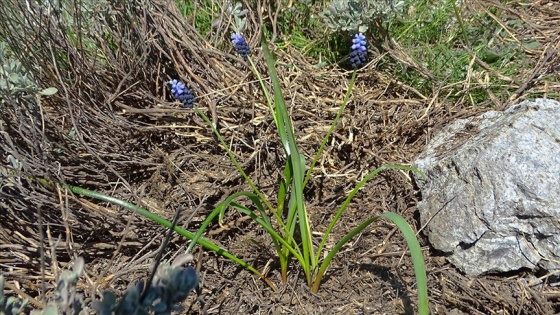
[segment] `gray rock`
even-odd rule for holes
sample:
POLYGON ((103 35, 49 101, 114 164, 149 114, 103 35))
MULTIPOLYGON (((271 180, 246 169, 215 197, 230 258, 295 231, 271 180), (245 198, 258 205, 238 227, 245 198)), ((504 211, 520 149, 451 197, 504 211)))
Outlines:
POLYGON ((431 140, 427 148, 412 165, 426 173, 426 179, 414 176, 424 199, 418 205, 421 221, 424 231, 433 247, 448 254, 448 260, 465 273, 471 275, 512 271, 522 268, 553 270, 560 269, 560 102, 538 99, 517 104, 502 112, 491 111, 474 118, 459 120, 445 128, 431 140))

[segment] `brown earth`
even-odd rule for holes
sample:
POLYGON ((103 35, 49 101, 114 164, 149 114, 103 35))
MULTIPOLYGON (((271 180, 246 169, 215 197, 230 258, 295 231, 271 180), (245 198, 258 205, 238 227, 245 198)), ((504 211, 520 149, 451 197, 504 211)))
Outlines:
MULTIPOLYGON (((27 66, 35 64, 41 86, 56 86, 60 92, 52 97, 43 97, 36 110, 22 100, 8 99, 2 114, 0 151, 5 162, 10 154, 23 164, 21 171, 2 164, 0 247, 0 271, 8 277, 8 294, 28 295, 34 304, 42 305, 42 297, 52 295, 56 276, 76 257, 86 258, 86 275, 78 285, 88 300, 106 289, 121 292, 131 283, 146 276, 167 230, 158 225, 120 207, 72 193, 66 189, 42 185, 32 178, 40 177, 95 190, 141 206, 171 221, 176 211, 181 211, 179 225, 194 232, 214 206, 232 193, 249 189, 206 123, 192 110, 182 109, 170 101, 164 82, 178 77, 195 90, 198 108, 210 115, 241 164, 265 195, 274 199, 278 178, 285 162, 268 108, 259 86, 247 63, 234 55, 225 35, 227 26, 223 19, 207 37, 200 36, 190 21, 182 19, 176 8, 153 2, 141 9, 132 5, 114 9, 121 22, 105 21, 114 43, 97 38, 108 67, 69 43, 68 35, 43 19, 44 27, 35 31, 38 39, 12 36, 28 52, 27 66), (52 64, 54 55, 39 43, 52 43, 54 51, 63 52, 65 64, 52 64)), ((410 164, 437 130, 450 122, 495 108, 501 109, 526 98, 560 92, 558 81, 560 3, 549 1, 523 2, 510 0, 505 11, 522 19, 528 27, 511 31, 514 39, 534 38, 542 44, 538 51, 526 51, 533 66, 523 77, 513 79, 502 95, 492 95, 489 106, 472 106, 465 97, 451 97, 446 89, 435 83, 433 93, 425 96, 377 69, 381 59, 401 63, 406 55, 396 43, 361 69, 347 109, 327 145, 305 193, 314 232, 324 231, 337 208, 363 175, 384 164, 410 164)), ((254 223, 231 211, 227 214, 228 229, 212 224, 205 236, 266 273, 279 289, 275 292, 258 277, 214 253, 197 249, 195 255, 202 279, 207 314, 414 314, 417 306, 415 278, 405 242, 394 225, 380 219, 347 244, 335 258, 317 294, 311 294, 296 263, 291 264, 288 283, 281 283, 274 249, 268 236, 254 223)), ((555 275, 523 271, 502 275, 467 277, 450 265, 442 254, 432 250, 422 233, 418 234, 427 266, 431 314, 560 314, 560 290, 555 275)), ((296 48, 275 49, 279 63, 277 67, 302 153, 308 162, 313 158, 344 97, 351 74, 338 65, 316 68, 316 61, 299 56, 296 48)), ((388 211, 399 213, 418 231, 417 202, 422 198, 408 172, 386 171, 373 178, 356 196, 329 238, 328 247, 368 217, 388 211)), ((169 259, 184 251, 188 243, 183 237, 173 236, 163 258, 169 259)), ((248 30, 273 21, 265 10, 263 16, 250 15, 248 30)), ((194 296, 185 305, 185 314, 202 314, 194 296)), ((261 73, 267 73, 261 51, 255 48, 253 57, 261 73)), ((468 5, 503 7, 500 3, 474 1, 468 5)), ((462 94, 468 95, 472 78, 466 77, 462 94)), ((251 47, 259 47, 257 31, 250 38, 251 47)))

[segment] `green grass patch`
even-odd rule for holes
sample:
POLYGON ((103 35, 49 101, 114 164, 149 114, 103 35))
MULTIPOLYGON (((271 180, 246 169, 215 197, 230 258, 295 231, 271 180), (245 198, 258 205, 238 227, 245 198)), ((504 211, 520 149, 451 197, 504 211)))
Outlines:
POLYGON ((447 0, 436 5, 428 1, 418 1, 409 7, 406 15, 389 22, 388 26, 390 36, 395 39, 406 53, 421 67, 428 71, 434 80, 428 79, 415 69, 394 61, 386 60, 380 66, 406 84, 414 87, 426 96, 432 95, 434 87, 442 88, 440 95, 444 95, 453 102, 466 97, 474 104, 488 100, 490 92, 503 101, 508 97, 504 90, 512 90, 512 83, 528 66, 523 48, 536 46, 535 42, 518 44, 504 29, 500 23, 507 25, 518 24, 524 22, 511 20, 502 16, 496 8, 491 8, 487 11, 481 9, 477 11, 457 5, 455 0, 447 0))
POLYGON ((182 0, 177 2, 177 4, 183 16, 184 16, 188 19, 192 19, 195 27, 200 34, 204 36, 209 33, 212 27, 213 21, 218 18, 221 14, 222 10, 226 9, 221 7, 221 3, 213 1, 207 0, 182 0))

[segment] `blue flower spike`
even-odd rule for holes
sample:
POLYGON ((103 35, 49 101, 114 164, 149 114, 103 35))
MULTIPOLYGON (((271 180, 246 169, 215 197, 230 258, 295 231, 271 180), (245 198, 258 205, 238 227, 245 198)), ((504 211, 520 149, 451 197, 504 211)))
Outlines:
POLYGON ((171 86, 171 92, 176 100, 180 102, 184 108, 193 108, 195 99, 193 92, 189 89, 181 82, 175 79, 168 82, 171 86))
POLYGON ((245 59, 251 54, 251 51, 247 42, 243 36, 239 33, 235 33, 231 35, 232 43, 233 43, 236 51, 245 59))
POLYGON ((365 36, 361 33, 355 35, 352 41, 351 51, 350 56, 350 61, 353 68, 357 68, 362 66, 366 63, 367 59, 367 45, 365 36))

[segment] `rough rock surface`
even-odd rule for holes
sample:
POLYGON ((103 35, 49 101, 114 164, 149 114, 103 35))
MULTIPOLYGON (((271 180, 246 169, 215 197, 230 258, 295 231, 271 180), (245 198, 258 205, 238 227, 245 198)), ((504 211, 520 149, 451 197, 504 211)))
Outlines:
POLYGON ((449 254, 448 260, 465 273, 471 275, 512 271, 522 268, 553 270, 560 269, 560 103, 550 100, 538 99, 517 104, 502 112, 491 111, 477 117, 457 121, 445 128, 431 140, 427 148, 412 165, 426 174, 426 180, 416 176, 416 181, 421 191, 423 200, 418 205, 422 226, 434 248, 449 254))

